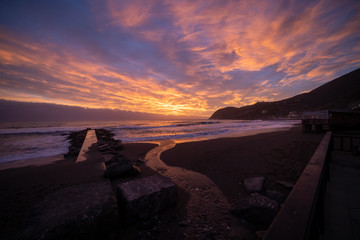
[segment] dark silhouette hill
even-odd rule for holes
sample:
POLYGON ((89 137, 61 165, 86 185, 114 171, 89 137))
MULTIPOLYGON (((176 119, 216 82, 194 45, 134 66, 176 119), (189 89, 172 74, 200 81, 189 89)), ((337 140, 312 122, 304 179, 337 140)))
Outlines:
POLYGON ((96 109, 72 106, 44 103, 40 103, 22 102, 2 100, 0 98, 0 122, 30 121, 37 121, 41 122, 46 121, 106 121, 129 120, 158 119, 169 119, 176 118, 173 116, 165 116, 158 114, 153 114, 120 110, 102 109, 96 109))
POLYGON ((305 111, 312 111, 332 109, 340 109, 359 110, 360 100, 360 68, 335 79, 307 93, 302 94, 283 100, 272 102, 259 102, 255 104, 238 108, 234 107, 228 107, 217 110, 209 119, 241 119, 245 120, 264 119, 275 119, 288 117, 290 112, 297 112, 301 117, 301 113, 305 111))

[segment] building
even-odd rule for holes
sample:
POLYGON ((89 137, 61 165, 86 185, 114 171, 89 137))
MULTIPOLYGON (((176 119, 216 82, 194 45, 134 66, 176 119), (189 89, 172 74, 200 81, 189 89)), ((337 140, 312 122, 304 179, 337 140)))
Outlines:
POLYGON ((315 130, 319 131, 324 130, 360 130, 360 112, 353 111, 349 110, 321 110, 323 111, 303 112, 302 123, 304 131, 308 131, 315 130))

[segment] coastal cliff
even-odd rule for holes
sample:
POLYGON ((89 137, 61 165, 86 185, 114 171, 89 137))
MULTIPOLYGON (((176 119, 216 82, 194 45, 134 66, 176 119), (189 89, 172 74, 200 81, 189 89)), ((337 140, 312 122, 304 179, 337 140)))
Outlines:
POLYGON ((259 102, 255 104, 238 108, 234 107, 225 107, 214 112, 210 119, 237 119, 248 120, 263 119, 294 118, 300 118, 302 111, 313 111, 327 109, 339 109, 360 110, 360 68, 351 72, 333 80, 307 93, 300 94, 290 98, 273 102, 259 102))

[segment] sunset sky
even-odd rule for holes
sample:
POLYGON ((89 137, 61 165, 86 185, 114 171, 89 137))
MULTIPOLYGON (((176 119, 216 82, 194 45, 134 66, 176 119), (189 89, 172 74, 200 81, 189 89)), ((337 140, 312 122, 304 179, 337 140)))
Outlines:
POLYGON ((360 0, 300 1, 208 0, 204 1, 146 0, 117 1, 113 0, 67 0, 22 1, 14 0, 0 0, 0 99, 33 102, 43 102, 95 108, 105 108, 175 115, 208 117, 219 108, 227 106, 239 107, 261 101, 281 100, 313 89, 335 78, 360 67, 360 0))

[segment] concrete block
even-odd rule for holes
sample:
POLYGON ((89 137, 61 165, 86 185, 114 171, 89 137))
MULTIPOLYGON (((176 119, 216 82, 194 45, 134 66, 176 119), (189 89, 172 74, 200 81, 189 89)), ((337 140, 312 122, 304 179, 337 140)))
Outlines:
POLYGON ((170 206, 176 205, 177 199, 177 189, 175 184, 171 180, 171 179, 163 176, 155 175, 148 177, 134 180, 118 184, 117 188, 117 192, 120 214, 124 217, 124 221, 128 223, 136 222, 137 220, 149 218, 160 211, 170 206))
POLYGON ((45 199, 35 206, 22 234, 21 239, 109 239, 118 227, 118 212, 115 198, 110 185, 106 180, 102 182, 83 184, 61 189, 52 193, 45 197, 45 199))

